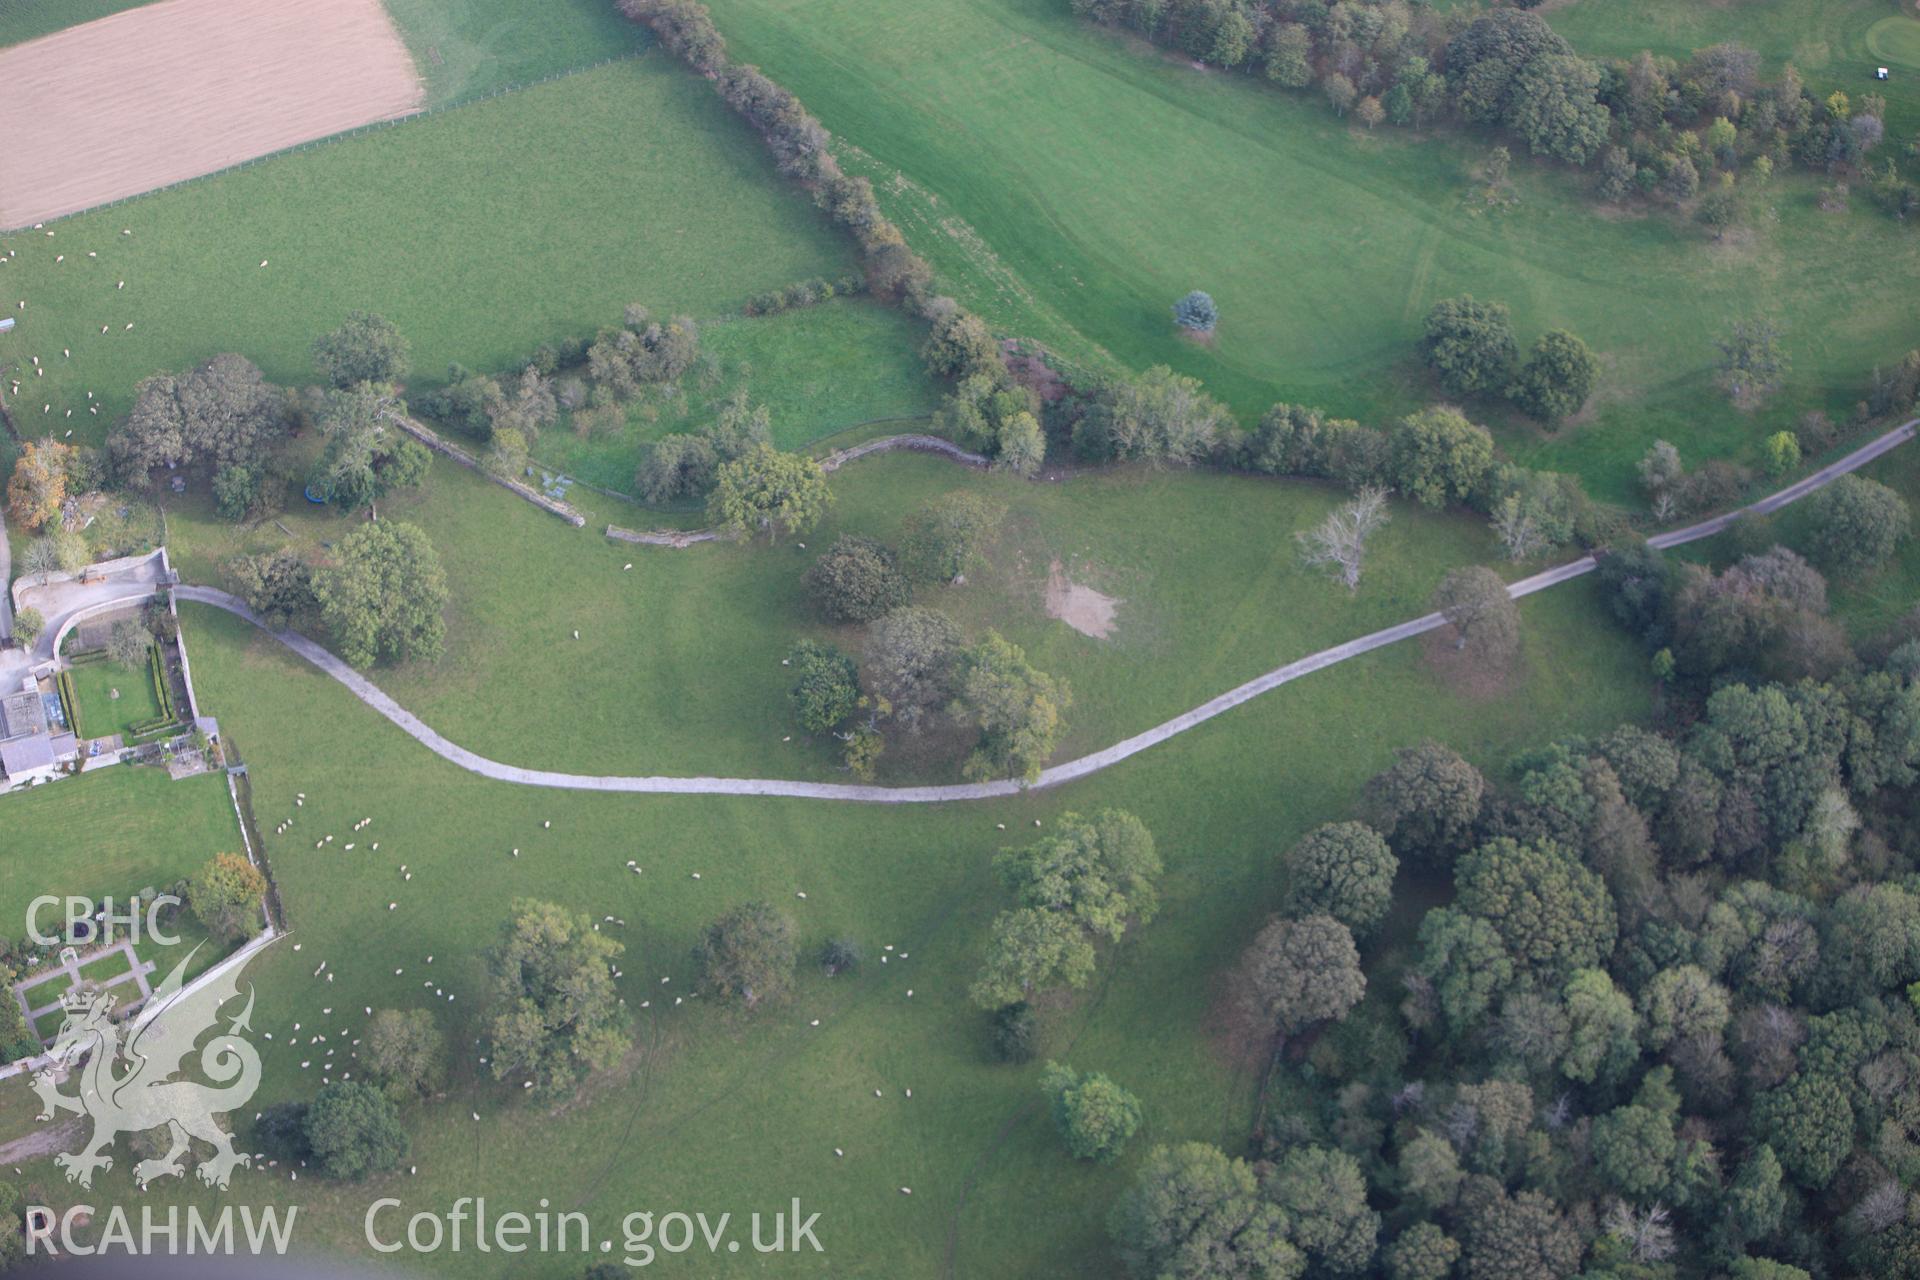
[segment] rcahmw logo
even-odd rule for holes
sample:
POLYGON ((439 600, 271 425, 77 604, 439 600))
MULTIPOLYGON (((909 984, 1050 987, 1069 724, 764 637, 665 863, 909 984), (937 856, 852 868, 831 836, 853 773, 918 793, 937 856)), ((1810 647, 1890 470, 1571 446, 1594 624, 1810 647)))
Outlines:
POLYGON ((28 1253, 85 1255, 119 1253, 144 1256, 175 1255, 285 1254, 290 1244, 298 1206, 226 1206, 209 1216, 196 1207, 142 1205, 136 1220, 119 1205, 108 1208, 97 1232, 90 1230, 96 1211, 93 1205, 75 1205, 56 1217, 52 1210, 37 1206, 29 1210, 25 1240, 28 1253))
POLYGON ((93 1129, 82 1149, 55 1156, 69 1181, 89 1188, 97 1170, 111 1169, 117 1135, 164 1128, 168 1147, 162 1156, 140 1161, 132 1171, 142 1189, 155 1180, 182 1175, 195 1138, 214 1149, 194 1170, 202 1183, 225 1190, 235 1169, 250 1164, 250 1156, 234 1151, 233 1138, 215 1117, 235 1112, 249 1101, 260 1084, 260 1055, 242 1033, 248 1031, 255 997, 249 984, 244 1005, 219 1028, 223 1008, 240 997, 240 980, 252 956, 240 954, 216 965, 190 985, 183 981, 197 945, 124 1022, 113 1017, 116 998, 110 989, 76 984, 61 999, 65 1019, 32 1086, 43 1103, 42 1121, 62 1112, 90 1118, 93 1129), (212 1083, 176 1078, 197 1055, 199 1073, 212 1083))

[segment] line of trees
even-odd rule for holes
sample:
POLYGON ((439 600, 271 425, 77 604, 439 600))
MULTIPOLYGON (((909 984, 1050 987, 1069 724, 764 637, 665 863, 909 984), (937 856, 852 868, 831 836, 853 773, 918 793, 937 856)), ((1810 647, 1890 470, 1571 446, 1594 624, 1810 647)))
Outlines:
POLYGON ((711 80, 724 100, 762 135, 781 173, 802 183, 829 217, 852 234, 860 248, 867 291, 894 300, 928 323, 921 353, 930 372, 954 388, 941 414, 943 425, 958 438, 1020 474, 1031 474, 1040 464, 1045 448, 1038 421, 1042 403, 1032 389, 1011 375, 1000 344, 982 319, 937 290, 930 265, 909 247, 901 230, 882 212, 869 179, 847 174, 831 152, 832 136, 796 97, 753 66, 733 62, 707 8, 696 0, 618 0, 622 14, 651 28, 663 45, 711 80))
MULTIPOLYGON (((1048 433, 1069 443, 1076 455, 1089 462, 1131 461, 1157 465, 1208 464, 1231 470, 1332 480, 1356 492, 1356 498, 1303 538, 1303 555, 1351 588, 1358 584, 1366 539, 1385 521, 1384 492, 1396 491, 1431 508, 1463 505, 1486 514, 1504 552, 1514 560, 1530 559, 1572 541, 1596 546, 1626 529, 1621 514, 1590 501, 1575 476, 1530 470, 1498 460, 1491 433, 1453 406, 1434 406, 1408 415, 1383 430, 1304 406, 1278 403, 1246 430, 1194 380, 1161 365, 1137 377, 1116 374, 1067 391, 1048 406, 1048 433)), ((1568 379, 1535 371, 1541 381, 1583 398, 1591 380, 1591 357, 1580 348, 1583 371, 1568 379)), ((1480 360, 1486 370, 1505 369, 1498 359, 1480 360)))
MULTIPOLYGON (((1891 157, 1875 167, 1871 155, 1884 139, 1885 102, 1876 95, 1813 97, 1790 63, 1774 83, 1762 82, 1760 54, 1733 42, 1702 48, 1683 61, 1643 51, 1630 59, 1600 61, 1583 57, 1526 3, 1475 12, 1388 0, 1070 0, 1074 13, 1179 50, 1202 62, 1251 73, 1280 88, 1317 91, 1335 113, 1374 127, 1382 123, 1419 128, 1444 119, 1517 139, 1535 155, 1595 171, 1593 192, 1608 203, 1636 199, 1687 207, 1718 237, 1742 217, 1741 189, 1765 186, 1776 171, 1794 165, 1844 178, 1864 178, 1875 201, 1902 220, 1920 211, 1920 192, 1891 157)), ((1495 193, 1504 183, 1504 148, 1487 180, 1495 193)))

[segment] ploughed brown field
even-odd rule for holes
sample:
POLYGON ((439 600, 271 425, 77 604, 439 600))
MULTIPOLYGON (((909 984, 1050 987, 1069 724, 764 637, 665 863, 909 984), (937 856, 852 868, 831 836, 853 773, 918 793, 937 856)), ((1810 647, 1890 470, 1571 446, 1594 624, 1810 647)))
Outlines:
POLYGON ((0 51, 0 229, 25 226, 222 168, 296 143, 418 110, 425 92, 407 50, 380 0, 163 0, 0 51))

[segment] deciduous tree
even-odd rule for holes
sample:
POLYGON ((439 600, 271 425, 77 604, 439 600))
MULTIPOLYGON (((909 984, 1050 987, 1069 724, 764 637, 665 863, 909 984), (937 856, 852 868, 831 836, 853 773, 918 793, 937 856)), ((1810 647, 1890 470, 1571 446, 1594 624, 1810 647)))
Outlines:
POLYGON ((1444 866, 1470 842, 1481 812, 1487 782, 1477 769, 1456 752, 1438 743, 1427 742, 1397 751, 1392 765, 1369 781, 1366 792, 1371 820, 1400 855, 1444 866))
POLYGON ((1316 1146, 1299 1146, 1288 1151, 1262 1180, 1263 1190, 1287 1213, 1291 1221, 1290 1237, 1307 1256, 1310 1269, 1329 1275, 1359 1275, 1367 1272, 1375 1251, 1381 1216, 1368 1207, 1368 1185, 1358 1162, 1348 1152, 1316 1146))
POLYGON ((797 721, 807 733, 822 733, 832 730, 854 712, 859 698, 857 669, 853 660, 830 645, 810 640, 801 640, 786 659, 796 678, 789 695, 797 721))
POLYGON ((1489 921, 1519 965, 1565 977, 1576 969, 1596 967, 1613 949, 1617 928, 1614 905, 1601 879, 1552 842, 1526 845, 1504 837, 1486 843, 1461 859, 1455 870, 1458 908, 1489 921))
POLYGON ((589 1072, 610 1068, 629 1049, 630 1036, 613 977, 614 960, 625 949, 611 937, 595 929, 587 916, 548 902, 518 898, 495 946, 486 953, 491 986, 490 1055, 494 1079, 527 1078, 544 1101, 565 1099, 589 1072))
POLYGON ((1137 816, 1109 808, 1086 818, 1073 812, 1061 815, 1054 832, 1024 847, 1003 850, 994 857, 993 868, 1021 905, 1063 913, 1091 934, 1118 942, 1131 922, 1148 924, 1159 910, 1156 881, 1163 869, 1151 834, 1137 816))
POLYGON ((1216 1148, 1199 1142, 1153 1149, 1142 1166, 1133 1188, 1116 1204, 1109 1227, 1128 1272, 1139 1280, 1299 1280, 1307 1262, 1290 1238, 1286 1212, 1260 1195, 1253 1171, 1244 1161, 1227 1157, 1216 1148))
POLYGON ((1351 591, 1356 591, 1364 566, 1366 544, 1390 519, 1385 490, 1367 486, 1353 498, 1334 510, 1322 523, 1311 530, 1296 532, 1302 558, 1308 565, 1322 566, 1351 591))
POLYGON ((1042 1077, 1041 1089, 1049 1101, 1053 1117, 1070 1154, 1076 1159, 1108 1163, 1114 1162, 1143 1121, 1139 1100, 1102 1073, 1079 1074, 1061 1064, 1049 1063, 1042 1077))
POLYGON ((1166 366, 1156 366, 1137 377, 1114 377, 1103 387, 1074 431, 1075 449, 1091 459, 1186 464, 1203 457, 1232 420, 1224 406, 1207 394, 1196 379, 1178 374, 1166 366))
POLYGON ((1789 359, 1781 345, 1781 334, 1778 324, 1770 318, 1759 316, 1735 320, 1727 332, 1717 343, 1719 355, 1717 365, 1719 382, 1737 408, 1755 409, 1782 384, 1789 367, 1789 359))
POLYGON ((1876 481, 1852 474, 1840 477, 1818 493, 1809 504, 1809 516, 1813 527, 1812 548, 1815 558, 1832 572, 1855 575, 1870 572, 1885 563, 1909 533, 1911 522, 1908 504, 1896 491, 1876 481))
POLYGON ((277 630, 289 627, 316 608, 318 602, 314 591, 312 569, 300 555, 289 547, 274 552, 242 555, 229 564, 228 571, 238 593, 268 627, 277 630))
POLYGON ((153 468, 203 464, 216 471, 229 466, 251 466, 260 462, 283 438, 293 422, 284 391, 266 382, 261 371, 241 355, 219 354, 184 375, 162 374, 144 379, 136 389, 136 402, 127 420, 107 443, 115 474, 127 482, 144 486, 153 468))
POLYGON ((1500 576, 1483 566, 1471 566, 1450 571, 1436 590, 1433 603, 1452 628, 1456 649, 1471 658, 1478 668, 1498 674, 1510 669, 1520 650, 1519 611, 1500 576))
POLYGON ((1316 1022, 1340 1018, 1363 996, 1366 985, 1350 929, 1329 915, 1315 915, 1296 920, 1280 917, 1270 920, 1242 955, 1237 970, 1240 990, 1251 1011, 1282 1035, 1290 1035, 1316 1022))
POLYGON ((308 1147, 323 1173, 333 1178, 354 1181, 396 1168, 409 1151, 409 1141, 388 1098, 361 1081, 339 1080, 323 1085, 306 1112, 304 1130, 308 1147))
POLYGON ((246 857, 220 852, 202 866, 189 883, 187 898, 194 914, 214 937, 225 943, 258 934, 263 927, 262 905, 267 886, 264 876, 246 857))
POLYGON ((991 926, 987 954, 979 977, 970 989, 971 998, 982 1008, 995 1009, 1026 1000, 1041 991, 1060 986, 1078 989, 1086 984, 1095 969, 1095 948, 1089 935, 1068 915, 1032 906, 1000 913, 991 926))
POLYGON ((1282 858, 1286 910, 1293 915, 1327 914, 1345 924, 1357 934, 1365 935, 1386 915, 1399 862, 1381 835, 1363 823, 1349 821, 1319 826, 1288 849, 1282 858))
POLYGON ((134 620, 123 620, 113 624, 106 647, 108 655, 115 664, 128 671, 140 670, 148 664, 153 637, 146 627, 134 620))
POLYGON ((316 340, 311 351, 314 366, 322 378, 333 387, 344 389, 364 383, 394 384, 404 378, 410 367, 410 344, 394 325, 379 315, 365 310, 350 311, 340 327, 316 340))
POLYGON ((864 652, 864 669, 870 689, 889 704, 893 717, 911 731, 917 729, 923 717, 947 703, 954 683, 956 661, 961 649, 961 634, 952 619, 940 611, 911 605, 884 616, 870 628, 864 652))
POLYGON ((1452 408, 1433 407, 1405 417, 1396 425, 1391 436, 1393 476, 1397 487, 1429 508, 1441 508, 1449 502, 1464 501, 1475 492, 1493 464, 1493 444, 1491 434, 1452 408))
POLYGON ((1458 395, 1496 392, 1506 388, 1518 350, 1507 307, 1499 303, 1480 303, 1468 294, 1438 301, 1428 313, 1422 347, 1426 362, 1449 392, 1458 395))
POLYGON ((899 569, 894 551, 875 540, 855 533, 842 533, 805 574, 807 590, 823 614, 834 621, 867 623, 909 603, 912 590, 904 573, 899 569))
POLYGON ((1004 507, 971 491, 959 490, 928 500, 909 517, 902 542, 901 561, 908 574, 918 581, 933 583, 956 583, 980 564, 983 546, 1004 514, 1004 507))
POLYGON ((1037 780, 1063 729, 1062 714, 1072 701, 1067 683, 1040 671, 1027 661, 1024 651, 991 630, 980 643, 959 653, 956 663, 954 717, 979 727, 981 738, 964 765, 964 775, 975 782, 995 778, 1018 778, 1030 782, 1037 780))
POLYGON ((1460 1253, 1460 1244, 1435 1223, 1422 1221, 1414 1224, 1393 1241, 1384 1252, 1383 1259, 1389 1280, 1444 1280, 1451 1275, 1460 1253))
POLYGON ((708 499, 708 514, 719 527, 750 537, 764 531, 771 542, 784 533, 801 534, 811 529, 830 507, 833 499, 819 462, 802 455, 781 452, 763 443, 718 468, 714 487, 708 499))
POLYGON ((313 573, 313 590, 320 614, 341 656, 353 666, 365 667, 377 662, 433 661, 442 654, 445 632, 443 613, 448 597, 446 580, 437 554, 422 529, 404 522, 381 521, 362 525, 336 545, 333 561, 313 573))
POLYGON ((748 1009, 779 1001, 793 988, 797 953, 792 920, 788 916, 763 901, 751 901, 731 909, 709 925, 693 951, 702 990, 724 1000, 737 1000, 748 1009))
POLYGON ((1597 374, 1597 361, 1585 343, 1570 331, 1555 329, 1543 334, 1534 344, 1509 389, 1509 395, 1524 412, 1545 422, 1555 422, 1577 413, 1591 395, 1597 374))
POLYGON ((439 1091, 445 1078, 445 1038, 428 1010, 418 1008, 406 1011, 385 1008, 374 1013, 367 1026, 359 1059, 371 1080, 380 1086, 394 1103, 404 1102, 439 1091))
POLYGON ((28 532, 37 531, 60 516, 61 506, 65 498, 71 448, 49 437, 24 445, 11 476, 7 491, 9 516, 28 532))
POLYGON ((1823 1075, 1797 1075, 1782 1086, 1759 1095, 1752 1104, 1755 1133, 1767 1143, 1788 1175, 1799 1185, 1813 1191, 1827 1186, 1853 1147, 1854 1112, 1842 1088, 1823 1075))
POLYGON ((1580 1238, 1550 1199, 1530 1189, 1509 1197, 1499 1186, 1482 1186, 1480 1193, 1469 1198, 1462 1217, 1464 1270, 1468 1280, 1563 1280, 1576 1272, 1582 1252, 1580 1238))

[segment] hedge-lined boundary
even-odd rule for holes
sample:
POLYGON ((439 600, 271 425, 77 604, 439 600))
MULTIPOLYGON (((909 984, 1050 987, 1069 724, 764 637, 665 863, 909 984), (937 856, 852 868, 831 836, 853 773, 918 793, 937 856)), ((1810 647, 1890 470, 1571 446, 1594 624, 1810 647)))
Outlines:
POLYGON ((931 330, 927 354, 932 371, 958 379, 982 372, 1004 381, 1008 371, 984 323, 951 297, 935 293, 931 266, 908 247, 903 232, 881 211, 869 179, 848 175, 831 153, 832 135, 792 94, 752 65, 733 63, 706 6, 697 0, 615 0, 622 15, 649 28, 665 48, 713 83, 723 100, 760 133, 782 174, 799 181, 830 219, 850 232, 859 244, 869 291, 895 300, 928 322, 931 330))
POLYGON ((584 527, 587 518, 569 504, 550 498, 529 486, 511 477, 501 475, 489 469, 471 454, 422 423, 404 414, 395 414, 389 420, 429 449, 475 472, 526 501, 564 520, 575 528, 584 527))
MULTIPOLYGON (((875 454, 902 450, 938 455, 965 466, 984 469, 992 465, 990 459, 968 451, 941 437, 922 434, 905 434, 884 437, 834 451, 820 461, 821 470, 831 474, 847 462, 875 454)), ((636 531, 609 524, 606 529, 606 538, 634 544, 684 548, 700 543, 727 539, 729 535, 714 529, 687 531, 636 531)))
POLYGON ((176 708, 164 674, 164 665, 159 643, 150 644, 148 668, 157 703, 165 720, 170 723, 178 718, 176 708))
POLYGON ((78 736, 80 728, 77 706, 77 694, 73 687, 70 670, 62 669, 56 675, 56 686, 66 719, 68 730, 78 736))

